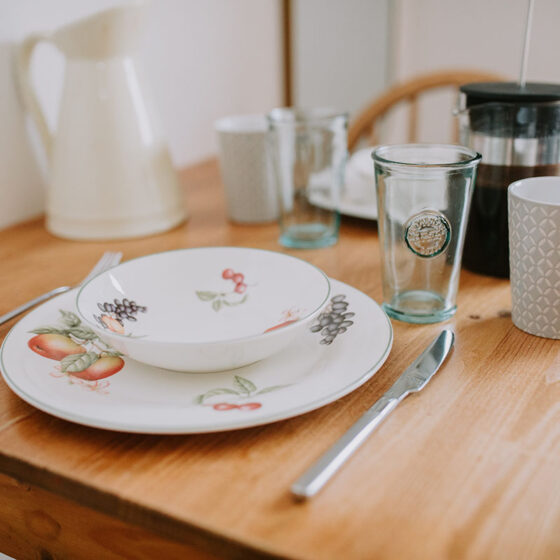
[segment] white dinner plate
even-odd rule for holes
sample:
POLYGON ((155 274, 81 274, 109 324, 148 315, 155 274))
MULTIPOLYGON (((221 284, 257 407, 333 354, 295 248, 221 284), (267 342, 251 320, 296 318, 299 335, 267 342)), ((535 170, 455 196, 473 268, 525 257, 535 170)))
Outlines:
MULTIPOLYGON (((108 349, 100 345, 77 320, 74 290, 51 300, 32 311, 15 325, 5 338, 0 354, 2 374, 9 387, 26 402, 49 414, 84 425, 126 432, 172 434, 214 432, 256 426, 296 416, 328 404, 353 391, 373 376, 389 355, 393 338, 390 321, 378 305, 364 293, 333 279, 331 303, 320 317, 325 325, 320 329, 317 322, 288 348, 265 360, 239 369, 216 373, 184 373, 161 369, 124 358, 124 365, 113 374, 97 380, 85 380, 63 371, 60 354, 77 345, 84 351, 101 354, 108 349), (74 343, 68 344, 63 337, 69 333, 74 343)), ((122 358, 106 355, 107 373, 122 358)), ((103 369, 99 359, 94 374, 98 376, 103 369)), ((66 362, 76 369, 77 361, 72 359, 66 362)))

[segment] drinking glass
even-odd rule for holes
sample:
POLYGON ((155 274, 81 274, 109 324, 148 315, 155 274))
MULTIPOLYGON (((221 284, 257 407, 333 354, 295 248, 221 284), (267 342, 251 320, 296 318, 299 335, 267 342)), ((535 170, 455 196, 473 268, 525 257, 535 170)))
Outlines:
POLYGON ((268 115, 269 129, 269 145, 275 174, 279 205, 280 244, 292 248, 315 248, 328 246, 337 242, 339 233, 339 199, 344 177, 344 169, 347 156, 347 115, 324 109, 299 109, 283 108, 274 110, 268 115))
POLYGON ((378 225, 382 259, 383 301, 382 306, 390 317, 410 323, 432 323, 446 320, 455 313, 461 260, 467 220, 480 154, 463 146, 428 144, 408 144, 378 147, 373 153, 379 214, 378 225))

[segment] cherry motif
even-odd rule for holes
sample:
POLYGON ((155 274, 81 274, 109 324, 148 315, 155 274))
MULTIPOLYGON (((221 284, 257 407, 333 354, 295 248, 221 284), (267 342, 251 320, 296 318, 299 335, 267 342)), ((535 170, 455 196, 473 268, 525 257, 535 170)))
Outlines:
POLYGON ((227 403, 223 402, 225 403, 217 403, 213 405, 213 408, 218 411, 223 411, 238 408, 238 406, 234 404, 227 403))
POLYGON ((234 269, 228 268, 223 270, 222 274, 222 278, 228 280, 232 280, 235 285, 234 292, 238 294, 244 294, 248 286, 248 285, 244 283, 244 274, 238 272, 234 272, 234 269))
POLYGON ((252 403, 247 403, 240 405, 238 405, 238 408, 242 410, 255 410, 261 407, 262 405, 261 403, 255 402, 250 402, 252 403))
POLYGON ((236 284, 235 289, 234 288, 235 293, 242 294, 246 291, 247 287, 247 285, 243 283, 238 283, 240 284, 236 284))
POLYGON ((245 410, 255 410, 261 407, 263 404, 256 402, 245 403, 240 405, 224 402, 221 403, 217 403, 213 405, 213 409, 219 411, 225 411, 234 409, 245 410))

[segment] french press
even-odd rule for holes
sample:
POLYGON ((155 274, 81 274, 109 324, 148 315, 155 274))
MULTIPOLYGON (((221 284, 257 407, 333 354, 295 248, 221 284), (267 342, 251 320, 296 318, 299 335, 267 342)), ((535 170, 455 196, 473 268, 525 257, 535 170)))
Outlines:
POLYGON ((509 277, 509 257, 507 203, 507 187, 514 181, 532 176, 560 175, 560 84, 532 83, 496 82, 492 83, 470 83, 460 87, 459 112, 460 143, 482 154, 471 204, 462 262, 465 268, 483 274, 500 277, 509 277))

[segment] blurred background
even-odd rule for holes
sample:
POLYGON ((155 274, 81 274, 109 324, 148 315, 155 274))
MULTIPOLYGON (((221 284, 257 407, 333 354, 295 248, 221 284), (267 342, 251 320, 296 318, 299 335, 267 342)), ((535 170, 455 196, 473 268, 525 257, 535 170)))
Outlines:
MULTIPOLYGON (((434 70, 464 68, 491 71, 513 81, 518 79, 528 0, 367 0, 153 0, 147 4, 146 26, 137 58, 147 78, 175 164, 179 168, 215 157, 217 149, 213 123, 225 115, 268 112, 273 107, 286 105, 329 106, 350 112, 350 119, 390 85, 415 75, 434 70)), ((26 124, 13 80, 12 57, 15 45, 30 33, 48 31, 79 18, 124 2, 113 0, 0 0, 0 117, 0 228, 39 214, 44 209, 41 169, 33 155, 35 149, 26 132, 26 124)), ((533 18, 533 26, 527 81, 560 82, 557 24, 560 19, 560 3, 556 0, 537 0, 533 18)), ((32 74, 51 128, 55 126, 64 68, 63 58, 52 46, 41 45, 33 59, 32 74)), ((438 92, 425 101, 419 128, 422 141, 448 141, 454 101, 450 92, 438 92)), ((384 142, 403 141, 398 114, 386 126, 384 142)))

